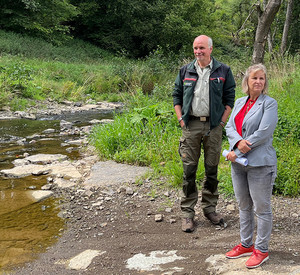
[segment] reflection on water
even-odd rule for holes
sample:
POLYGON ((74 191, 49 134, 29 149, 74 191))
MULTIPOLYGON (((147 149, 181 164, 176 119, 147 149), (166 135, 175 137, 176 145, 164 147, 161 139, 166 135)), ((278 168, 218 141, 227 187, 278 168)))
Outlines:
MULTIPOLYGON (((64 220, 58 217, 59 209, 57 200, 53 198, 49 198, 39 202, 35 202, 28 194, 29 190, 33 189, 38 190, 47 183, 46 176, 28 176, 28 177, 17 179, 6 179, 0 176, 0 272, 20 264, 33 260, 39 252, 43 251, 54 243, 62 232, 64 227, 64 220)), ((18 158, 22 158, 25 152, 33 155, 41 153, 48 154, 62 154, 66 155, 71 159, 77 159, 80 157, 78 150, 66 150, 69 146, 64 143, 69 139, 76 138, 68 136, 59 136, 60 124, 59 117, 51 120, 34 120, 36 121, 22 119, 14 120, 0 120, 0 170, 12 168, 13 166, 12 161, 18 158), (55 129, 54 133, 42 136, 31 143, 28 137, 36 134, 41 135, 43 131, 50 128, 55 129)), ((65 120, 72 121, 78 127, 86 125, 88 120, 106 118, 112 118, 112 114, 86 113, 88 114, 80 114, 80 122, 78 116, 64 117, 65 120)))
MULTIPOLYGON (((47 247, 53 244, 61 233, 64 226, 64 221, 57 216, 59 210, 56 206, 56 201, 50 198, 40 203, 25 203, 17 204, 17 209, 0 215, 0 267, 5 269, 32 260, 38 253, 43 251, 47 247)), ((17 202, 17 199, 22 200, 22 196, 21 192, 16 192, 16 196, 14 198, 6 197, 6 201, 13 200, 17 202)), ((23 198, 25 202, 28 198, 23 198)))

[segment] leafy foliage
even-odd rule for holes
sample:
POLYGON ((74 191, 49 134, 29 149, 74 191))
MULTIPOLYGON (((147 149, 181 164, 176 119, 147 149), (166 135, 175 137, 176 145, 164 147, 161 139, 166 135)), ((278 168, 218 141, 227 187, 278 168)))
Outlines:
POLYGON ((42 37, 53 42, 58 42, 67 38, 66 34, 69 34, 69 26, 64 24, 65 23, 77 14, 76 8, 68 2, 68 0, 63 1, 57 0, 21 0, 9 1, 1 0, 0 21, 0 27, 3 29, 20 32, 42 37))
MULTIPOLYGON (((212 1, 196 0, 117 0, 113 1, 93 0, 22 0, 10 1, 0 0, 1 4, 0 17, 0 25, 2 29, 44 38, 56 45, 71 39, 70 34, 76 38, 83 39, 99 46, 104 49, 130 57, 144 57, 160 47, 165 52, 183 53, 187 56, 191 56, 191 45, 195 37, 201 34, 207 34, 213 38, 217 55, 227 55, 232 51, 236 54, 242 54, 236 47, 242 50, 252 50, 258 19, 258 14, 254 5, 254 1, 240 0, 216 0, 212 1)), ((284 0, 281 7, 271 28, 272 46, 276 53, 280 46, 285 19, 287 0, 284 0)), ((299 50, 299 5, 294 5, 293 14, 288 43, 288 52, 294 54, 299 50)))
POLYGON ((149 105, 152 103, 150 99, 148 105, 140 108, 133 108, 130 113, 120 115, 116 115, 114 123, 107 125, 100 125, 94 128, 91 138, 93 142, 99 150, 100 156, 104 158, 110 158, 120 162, 124 162, 133 163, 141 165, 158 165, 174 153, 171 150, 170 145, 175 141, 172 141, 174 135, 180 133, 173 130, 176 129, 174 115, 165 102, 149 105), (174 134, 170 135, 172 131, 174 134))
MULTIPOLYGON (((121 0, 117 0, 112 2, 91 0, 73 0, 70 2, 82 12, 74 21, 74 35, 86 40, 91 41, 104 48, 132 56, 137 57, 144 57, 154 50, 159 46, 166 52, 170 51, 177 52, 181 51, 190 54, 192 41, 198 34, 205 33, 213 36, 217 39, 220 33, 217 29, 210 15, 213 10, 213 2, 205 2, 202 0, 171 0, 133 0, 129 1, 121 0)), ((224 43, 224 38, 231 34, 225 30, 226 25, 223 25, 223 34, 219 41, 224 43)))

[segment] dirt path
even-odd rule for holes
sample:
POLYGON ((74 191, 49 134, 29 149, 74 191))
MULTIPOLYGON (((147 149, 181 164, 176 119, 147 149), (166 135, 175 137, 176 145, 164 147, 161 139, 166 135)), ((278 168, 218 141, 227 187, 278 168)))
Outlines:
POLYGON ((238 213, 235 201, 221 197, 218 209, 225 217, 228 225, 226 229, 216 228, 205 219, 198 207, 197 210, 197 229, 193 234, 183 233, 180 228, 180 220, 179 197, 177 191, 163 189, 149 179, 143 180, 143 184, 128 183, 128 174, 143 173, 138 167, 130 167, 110 162, 110 170, 99 168, 99 162, 97 169, 92 169, 91 177, 79 188, 55 190, 56 196, 63 197, 61 204, 62 214, 66 219, 67 230, 53 247, 49 248, 46 252, 38 256, 37 260, 17 269, 9 274, 30 274, 34 275, 57 274, 99 274, 103 275, 122 274, 251 274, 300 274, 300 261, 299 214, 300 204, 299 199, 273 197, 274 225, 270 247, 270 260, 261 267, 249 271, 244 267, 245 258, 234 260, 225 260, 224 253, 239 242, 238 213), (83 252, 92 253, 85 266, 79 265, 84 255, 73 258, 83 252), (123 173, 124 177, 120 179, 120 171, 125 171, 131 168, 130 173, 123 173), (159 222, 155 220, 158 214, 162 214, 163 220, 159 222), (98 185, 90 179, 98 178, 101 183, 98 185), (109 176, 109 182, 102 181, 109 176))

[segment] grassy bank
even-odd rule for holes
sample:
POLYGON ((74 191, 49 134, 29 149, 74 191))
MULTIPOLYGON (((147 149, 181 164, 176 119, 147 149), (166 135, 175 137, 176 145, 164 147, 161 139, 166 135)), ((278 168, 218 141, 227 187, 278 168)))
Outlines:
POLYGON ((167 82, 162 72, 166 70, 171 71, 177 66, 177 58, 174 65, 172 61, 164 62, 165 58, 158 52, 150 58, 143 61, 126 59, 122 56, 114 56, 90 44, 77 40, 73 40, 59 47, 54 46, 40 39, 32 38, 12 33, 0 31, 0 108, 9 107, 13 110, 22 110, 35 103, 35 101, 50 98, 59 102, 66 99, 74 101, 124 101, 137 87, 141 87, 145 94, 150 93, 158 82, 162 84, 167 82))
MULTIPOLYGON (((149 166, 153 167, 158 181, 163 177, 163 181, 167 180, 170 186, 178 187, 182 180, 182 167, 178 152, 178 141, 181 134, 173 108, 171 95, 173 84, 171 78, 167 85, 158 85, 150 95, 144 95, 140 88, 134 91, 131 98, 127 99, 128 113, 117 116, 114 123, 110 125, 98 126, 94 129, 91 139, 96 146, 100 155, 104 159, 112 159, 116 161, 149 166)), ((299 158, 299 145, 300 135, 299 124, 300 118, 298 105, 300 89, 299 75, 300 71, 297 58, 289 58, 282 62, 278 60, 267 65, 269 72, 270 84, 269 95, 275 98, 278 102, 279 121, 274 136, 274 146, 277 152, 278 160, 278 175, 274 189, 274 193, 292 196, 298 196, 300 191, 299 182, 300 175, 299 158)), ((227 194, 233 194, 230 170, 230 165, 222 156, 219 169, 220 189, 227 194)), ((204 177, 202 161, 201 161, 197 176, 199 186, 204 177)), ((241 93, 240 85, 241 79, 237 78, 237 97, 245 96, 241 93)), ((223 141, 223 149, 229 148, 224 132, 223 141)))
MULTIPOLYGON (((178 142, 181 132, 174 114, 171 95, 174 81, 179 67, 188 60, 170 54, 166 55, 159 50, 143 60, 129 60, 122 56, 113 56, 98 48, 81 41, 72 41, 65 45, 57 47, 43 41, 0 31, 0 108, 9 108, 13 110, 20 110, 25 109, 39 100, 50 98, 59 102, 65 100, 89 102, 105 101, 122 101, 126 103, 126 109, 124 113, 116 116, 113 124, 95 127, 90 140, 96 147, 101 158, 114 160, 120 162, 151 166, 158 183, 167 181, 170 186, 178 187, 182 179, 182 168, 178 153, 178 142)), ((275 193, 293 196, 299 195, 299 118, 299 110, 298 106, 300 89, 299 78, 299 57, 280 59, 265 63, 269 70, 270 80, 270 95, 278 101, 279 107, 279 120, 274 139, 274 144, 278 157, 278 176, 276 180, 275 193)), ((229 194, 233 194, 230 172, 230 164, 221 157, 219 173, 221 191, 229 194)), ((244 58, 228 60, 227 63, 231 66, 237 82, 237 97, 242 96, 239 77, 248 66, 251 58, 244 58)), ((197 180, 199 184, 204 177, 202 163, 198 170, 197 180)), ((224 134, 223 141, 223 148, 229 148, 224 134)))

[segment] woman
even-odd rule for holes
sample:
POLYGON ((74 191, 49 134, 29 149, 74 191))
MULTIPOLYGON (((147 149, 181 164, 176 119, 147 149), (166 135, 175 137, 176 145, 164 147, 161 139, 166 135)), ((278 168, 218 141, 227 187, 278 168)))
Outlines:
POLYGON ((261 64, 255 64, 247 69, 246 73, 242 82, 242 90, 248 95, 237 100, 228 123, 225 127, 231 150, 225 157, 232 162, 231 171, 234 190, 239 207, 240 219, 240 231, 241 243, 225 254, 227 258, 238 258, 244 256, 251 255, 245 264, 249 268, 256 268, 269 259, 268 248, 272 227, 272 217, 271 200, 272 190, 276 174, 276 152, 272 145, 273 135, 277 122, 277 101, 266 95, 268 86, 265 66, 261 64), (237 157, 246 157, 248 160, 248 166, 244 166, 234 162, 237 157), (257 234, 255 244, 253 246, 253 236, 255 224, 254 217, 254 213, 257 218, 257 234))

